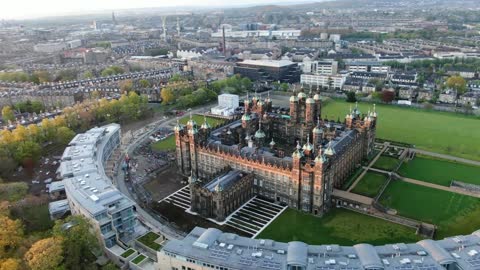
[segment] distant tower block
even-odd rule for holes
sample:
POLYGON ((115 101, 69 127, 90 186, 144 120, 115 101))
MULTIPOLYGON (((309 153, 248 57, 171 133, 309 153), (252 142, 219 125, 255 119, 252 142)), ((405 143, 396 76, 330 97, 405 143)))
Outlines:
POLYGON ((177 35, 180 36, 181 29, 179 19, 179 17, 177 17, 177 26, 176 27, 177 31, 177 35))
POLYGON ((113 11, 112 13, 112 23, 115 25, 117 25, 117 22, 115 17, 115 13, 113 11))
POLYGON ((163 16, 162 19, 163 34, 163 38, 164 42, 167 42, 167 36, 166 21, 167 17, 165 16, 163 16))
POLYGON ((96 20, 93 20, 92 25, 93 30, 97 30, 97 25, 96 20))

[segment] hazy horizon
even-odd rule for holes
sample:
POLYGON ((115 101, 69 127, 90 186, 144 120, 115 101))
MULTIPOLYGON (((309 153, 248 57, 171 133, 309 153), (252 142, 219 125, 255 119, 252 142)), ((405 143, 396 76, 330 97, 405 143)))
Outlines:
POLYGON ((18 0, 5 3, 0 10, 0 19, 13 20, 35 19, 45 17, 52 17, 74 15, 79 15, 93 13, 109 12, 117 10, 139 9, 146 8, 168 8, 171 10, 177 8, 182 9, 192 7, 204 8, 249 6, 275 4, 288 4, 312 2, 319 2, 323 0, 312 1, 302 0, 298 1, 292 0, 244 0, 236 2, 227 1, 209 0, 198 1, 190 0, 176 0, 172 5, 172 1, 158 0, 88 0, 79 1, 49 0, 38 1, 34 0, 18 0))

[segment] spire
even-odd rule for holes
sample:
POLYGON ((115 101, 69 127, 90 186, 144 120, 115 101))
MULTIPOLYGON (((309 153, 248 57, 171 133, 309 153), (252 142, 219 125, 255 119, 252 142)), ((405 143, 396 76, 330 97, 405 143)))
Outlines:
POLYGON ((326 157, 324 153, 322 153, 322 151, 321 146, 318 150, 318 154, 314 161, 316 162, 314 163, 322 164, 326 162, 327 161, 326 157))
POLYGON ((180 123, 178 117, 177 119, 176 123, 177 121, 175 128, 174 126, 174 131, 180 131, 181 129, 180 123))
POLYGON ((274 147, 276 143, 275 144, 273 137, 270 143, 270 146, 273 147, 274 147))
POLYGON ((335 155, 335 151, 332 145, 332 141, 330 140, 327 146, 327 148, 325 152, 325 154, 331 156, 335 155))
POLYGON ((204 115, 204 122, 201 127, 203 129, 210 129, 211 127, 207 120, 205 113, 204 115))

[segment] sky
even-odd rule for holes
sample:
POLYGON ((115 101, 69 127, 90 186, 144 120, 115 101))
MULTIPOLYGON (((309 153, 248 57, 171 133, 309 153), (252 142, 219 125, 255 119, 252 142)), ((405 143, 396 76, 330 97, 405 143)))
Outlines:
POLYGON ((209 7, 233 5, 252 5, 261 4, 292 3, 296 0, 206 0, 1 0, 0 11, 0 19, 26 19, 50 16, 58 16, 72 14, 79 14, 100 11, 113 11, 123 9, 161 7, 173 7, 200 6, 209 7))

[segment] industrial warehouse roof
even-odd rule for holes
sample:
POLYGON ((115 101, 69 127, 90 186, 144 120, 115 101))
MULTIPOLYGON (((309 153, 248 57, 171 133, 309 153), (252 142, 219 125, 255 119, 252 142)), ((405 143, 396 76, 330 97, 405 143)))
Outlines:
POLYGON ((287 269, 292 266, 299 266, 307 270, 351 270, 374 269, 411 270, 439 270, 444 269, 442 264, 456 263, 460 269, 469 270, 478 270, 480 265, 480 231, 464 236, 459 236, 438 241, 424 240, 417 243, 407 244, 402 243, 379 246, 374 246, 367 244, 358 244, 354 246, 324 245, 309 245, 298 241, 286 243, 269 240, 248 238, 229 233, 223 233, 216 229, 205 229, 197 227, 181 240, 171 240, 163 247, 162 252, 194 260, 199 264, 205 262, 216 266, 237 269, 287 269))

